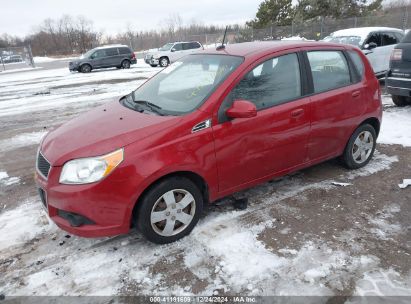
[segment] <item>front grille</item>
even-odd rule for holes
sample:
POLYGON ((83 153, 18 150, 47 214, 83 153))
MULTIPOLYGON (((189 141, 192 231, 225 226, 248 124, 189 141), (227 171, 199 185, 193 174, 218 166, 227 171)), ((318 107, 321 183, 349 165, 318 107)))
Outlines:
POLYGON ((37 168, 42 175, 46 178, 48 177, 49 172, 50 168, 50 164, 44 157, 41 153, 41 152, 38 153, 37 162, 37 168))

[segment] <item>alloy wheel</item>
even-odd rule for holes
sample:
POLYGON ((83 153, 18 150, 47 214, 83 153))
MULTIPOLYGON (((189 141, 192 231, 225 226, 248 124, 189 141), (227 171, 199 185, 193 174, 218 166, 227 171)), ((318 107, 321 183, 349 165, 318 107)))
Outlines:
POLYGON ((374 143, 374 139, 372 134, 368 131, 364 131, 360 133, 359 133, 357 137, 354 142, 352 149, 352 153, 353 159, 357 164, 361 164, 365 162, 370 156, 372 152, 374 143))

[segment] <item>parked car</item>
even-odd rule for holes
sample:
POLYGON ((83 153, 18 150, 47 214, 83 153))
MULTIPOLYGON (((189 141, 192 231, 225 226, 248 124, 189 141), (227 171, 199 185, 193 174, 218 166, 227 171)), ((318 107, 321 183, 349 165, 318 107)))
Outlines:
POLYGON ((109 45, 105 46, 99 47, 90 50, 77 59, 73 61, 69 62, 69 71, 76 71, 86 73, 90 72, 94 69, 115 67, 118 68, 129 69, 131 64, 136 64, 137 61, 134 53, 128 46, 124 45, 109 45))
POLYGON ((337 31, 324 38, 324 41, 354 45, 360 48, 368 58, 377 77, 385 75, 389 67, 390 54, 396 44, 400 42, 404 36, 404 32, 400 29, 385 27, 364 27, 360 28, 351 28, 337 31))
POLYGON ((3 63, 15 63, 24 62, 23 57, 20 55, 12 55, 3 57, 2 58, 3 63))
POLYGON ((181 42, 167 43, 157 51, 153 53, 150 52, 145 55, 145 62, 153 67, 160 65, 161 67, 165 67, 183 57, 187 55, 196 51, 203 50, 204 48, 201 43, 196 41, 190 42, 181 42))
POLYGON ((411 105, 411 32, 408 32, 402 41, 397 45, 395 47, 391 54, 390 67, 389 72, 388 70, 385 83, 386 85, 387 91, 392 97, 394 104, 398 106, 402 106, 411 105))
POLYGON ((36 179, 41 199, 50 217, 58 226, 72 234, 88 237, 108 236, 127 233, 132 226, 137 227, 148 240, 158 243, 172 242, 190 233, 197 222, 205 205, 224 197, 282 175, 338 157, 351 169, 361 168, 369 162, 373 155, 381 122, 382 110, 380 86, 364 53, 352 46, 318 42, 278 41, 233 44, 216 50, 207 50, 186 56, 158 73, 133 92, 115 101, 97 108, 68 122, 47 134, 41 142, 37 156, 36 179))

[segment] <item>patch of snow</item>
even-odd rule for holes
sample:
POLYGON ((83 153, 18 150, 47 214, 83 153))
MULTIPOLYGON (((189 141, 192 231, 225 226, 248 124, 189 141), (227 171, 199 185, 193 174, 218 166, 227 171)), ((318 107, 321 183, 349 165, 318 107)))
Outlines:
POLYGON ((17 245, 21 245, 31 240, 39 234, 47 230, 52 225, 49 225, 47 217, 40 203, 34 199, 30 199, 15 209, 4 211, 6 212, 0 214, 0 250, 4 250, 17 245))
POLYGON ((349 179, 353 179, 357 177, 364 176, 368 176, 376 173, 383 170, 390 169, 392 164, 399 161, 398 156, 388 156, 377 151, 375 151, 373 159, 364 167, 360 169, 352 171, 347 173, 347 178, 349 179))
POLYGON ((390 236, 401 233, 403 231, 401 226, 397 223, 392 223, 392 219, 396 217, 392 214, 400 212, 400 208, 396 203, 391 205, 387 206, 380 212, 379 212, 377 217, 373 218, 369 217, 369 223, 374 226, 369 230, 373 234, 378 238, 384 240, 388 240, 392 237, 390 236))
POLYGON ((2 171, 1 173, 0 171, 0 184, 3 184, 7 186, 15 184, 18 184, 20 182, 20 178, 18 177, 9 177, 9 174, 8 176, 7 172, 2 171))
POLYGON ((343 187, 350 186, 353 184, 351 183, 336 182, 332 182, 331 184, 337 186, 341 186, 343 187))
POLYGON ((393 107, 384 111, 383 116, 380 134, 377 141, 383 144, 397 144, 402 145, 405 147, 411 147, 411 132, 408 131, 411 130, 411 107, 397 108, 399 107, 393 107))
POLYGON ((403 182, 400 184, 397 185, 402 189, 407 188, 405 187, 411 186, 411 179, 403 179, 403 182))
POLYGON ((44 63, 57 61, 72 60, 77 58, 79 57, 68 57, 56 58, 46 57, 34 56, 33 59, 35 63, 44 63))
POLYGON ((34 132, 22 133, 13 137, 8 139, 4 139, 0 141, 0 152, 3 152, 13 150, 19 148, 36 144, 39 144, 41 140, 47 132, 43 131, 37 131, 39 132, 34 132))

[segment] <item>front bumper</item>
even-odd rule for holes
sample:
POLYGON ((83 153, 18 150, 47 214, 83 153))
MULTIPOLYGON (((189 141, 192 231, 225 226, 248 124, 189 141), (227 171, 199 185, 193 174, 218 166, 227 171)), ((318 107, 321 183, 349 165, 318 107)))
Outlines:
POLYGON ((151 59, 145 59, 145 61, 147 64, 154 65, 158 65, 159 63, 159 59, 149 58, 151 59))
POLYGON ((401 96, 411 97, 411 78, 390 77, 386 77, 385 83, 386 83, 387 92, 392 95, 401 96))
POLYGON ((72 234, 84 237, 100 237, 117 235, 126 233, 130 230, 131 217, 131 213, 134 203, 131 198, 134 197, 126 187, 127 183, 124 179, 113 173, 101 181, 96 183, 81 185, 63 185, 58 182, 62 167, 51 167, 49 174, 47 179, 36 171, 35 177, 36 183, 43 203, 50 218, 62 229, 72 234))

